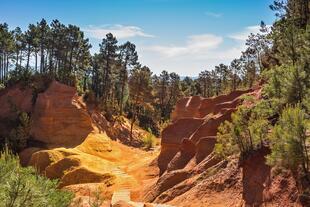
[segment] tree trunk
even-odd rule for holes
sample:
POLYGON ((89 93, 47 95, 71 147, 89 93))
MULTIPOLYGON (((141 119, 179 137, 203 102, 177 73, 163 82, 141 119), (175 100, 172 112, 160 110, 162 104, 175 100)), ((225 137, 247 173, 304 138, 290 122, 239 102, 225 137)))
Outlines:
POLYGON ((30 53, 31 53, 30 48, 30 44, 28 44, 27 57, 26 71, 27 70, 29 69, 30 53))
POLYGON ((1 53, 0 54, 0 81, 2 84, 3 80, 3 62, 2 64, 3 60, 3 57, 1 53))
POLYGON ((19 56, 19 49, 16 54, 16 66, 14 67, 18 68, 18 64, 19 56))
POLYGON ((134 140, 133 139, 133 130, 134 124, 136 120, 136 114, 134 111, 133 116, 130 129, 130 141, 134 140))
POLYGON ((41 49, 40 53, 41 51, 40 58, 40 73, 44 73, 44 52, 43 43, 41 43, 41 49))
POLYGON ((35 69, 37 72, 37 50, 35 53, 35 69))
POLYGON ((72 72, 72 65, 73 53, 73 49, 75 48, 71 47, 70 56, 69 65, 69 69, 71 75, 72 72))
POLYGON ((7 63, 6 61, 6 71, 5 80, 7 80, 7 77, 9 69, 9 56, 7 53, 6 59, 7 63))

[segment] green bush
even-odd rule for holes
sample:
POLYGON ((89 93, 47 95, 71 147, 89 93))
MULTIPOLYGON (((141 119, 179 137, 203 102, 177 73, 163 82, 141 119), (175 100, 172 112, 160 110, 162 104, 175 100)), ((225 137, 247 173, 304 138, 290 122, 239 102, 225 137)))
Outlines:
POLYGON ((18 157, 14 155, 6 148, 3 152, 0 153, 0 207, 65 207, 69 205, 72 199, 72 194, 68 192, 59 190, 57 188, 57 181, 48 179, 44 177, 37 175, 35 170, 31 167, 23 168, 20 166, 18 157))
POLYGON ((16 121, 16 127, 11 130, 8 139, 5 141, 14 152, 18 152, 24 149, 27 145, 27 141, 30 137, 30 127, 31 121, 30 123, 30 118, 27 113, 23 112, 20 112, 16 121))
POLYGON ((24 68, 20 67, 19 67, 14 70, 10 71, 9 76, 7 81, 7 85, 9 86, 13 86, 17 84, 17 83, 21 83, 25 86, 30 85, 32 81, 33 76, 35 72, 33 70, 29 69, 28 70, 24 68))
POLYGON ((161 135, 160 134, 160 129, 159 127, 157 118, 155 114, 153 113, 146 113, 142 114, 139 114, 138 118, 139 124, 140 127, 146 130, 148 130, 153 134, 157 136, 161 135))
POLYGON ((27 113, 19 111, 16 109, 14 109, 16 116, 15 118, 11 119, 3 120, 6 122, 8 129, 9 133, 4 135, 2 134, 0 138, 0 150, 4 149, 5 146, 8 146, 14 153, 19 152, 25 148, 27 147, 27 142, 30 138, 30 129, 31 121, 29 116, 27 113))
POLYGON ((264 144, 268 133, 268 129, 270 128, 268 120, 267 120, 262 116, 263 112, 261 109, 254 107, 250 108, 245 106, 241 106, 236 113, 232 114, 232 121, 223 123, 218 129, 217 138, 217 143, 215 147, 215 152, 221 157, 227 157, 231 155, 240 153, 242 159, 246 158, 246 156, 255 150, 261 148, 264 144))
POLYGON ((143 145, 143 147, 148 150, 149 150, 154 147, 156 143, 156 139, 154 135, 150 133, 149 133, 142 139, 143 145))
POLYGON ((309 150, 307 147, 307 143, 309 138, 307 138, 307 129, 309 129, 309 119, 306 118, 306 114, 298 104, 296 107, 287 107, 283 112, 277 125, 273 129, 270 135, 271 146, 271 154, 267 156, 267 163, 273 166, 277 166, 284 167, 290 169, 294 172, 301 166, 305 174, 309 169, 309 150))

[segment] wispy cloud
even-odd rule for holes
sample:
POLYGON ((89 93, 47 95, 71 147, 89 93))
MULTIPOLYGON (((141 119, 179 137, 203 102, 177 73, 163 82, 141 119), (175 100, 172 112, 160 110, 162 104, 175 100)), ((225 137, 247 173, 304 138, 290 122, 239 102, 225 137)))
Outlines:
POLYGON ((200 55, 205 54, 210 50, 218 48, 219 45, 223 42, 223 38, 222 37, 211 34, 203 34, 201 35, 193 35, 188 37, 185 45, 178 46, 172 45, 158 45, 146 47, 143 49, 150 51, 156 52, 165 57, 177 57, 187 55, 200 55))
POLYGON ((204 13, 206 14, 205 15, 215 18, 220 18, 224 15, 221 13, 217 13, 208 11, 204 13))
POLYGON ((145 38, 155 37, 152 35, 147 33, 146 34, 142 28, 135 26, 128 26, 117 24, 116 25, 112 25, 96 26, 91 25, 85 28, 83 28, 83 31, 88 35, 93 38, 100 39, 105 38, 106 34, 111 33, 119 39, 126 39, 136 37, 147 37, 145 38))
MULTIPOLYGON (((260 25, 256 25, 254 26, 249 26, 245 28, 244 29, 243 31, 229 35, 228 37, 235 40, 240 41, 246 41, 246 40, 251 33, 255 34, 260 33, 260 29, 261 29, 260 25)), ((266 25, 268 29, 269 27, 270 29, 271 25, 266 25)))
POLYGON ((241 41, 245 41, 251 33, 255 33, 253 34, 259 33, 260 29, 260 26, 256 25, 258 26, 252 26, 246 27, 243 31, 229 35, 228 37, 235 40, 241 41))

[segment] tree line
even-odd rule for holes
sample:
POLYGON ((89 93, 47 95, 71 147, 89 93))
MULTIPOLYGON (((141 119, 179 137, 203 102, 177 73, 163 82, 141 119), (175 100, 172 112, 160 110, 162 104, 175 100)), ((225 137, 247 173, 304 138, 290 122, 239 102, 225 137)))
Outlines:
POLYGON ((18 27, 11 31, 6 23, 0 25, 0 79, 3 84, 9 77, 9 72, 13 70, 32 70, 38 73, 47 73, 67 84, 73 85, 72 77, 79 77, 85 74, 90 65, 91 56, 89 50, 91 46, 88 39, 84 37, 84 33, 80 31, 79 27, 72 25, 65 26, 57 20, 53 20, 50 25, 43 18, 41 21, 35 24, 29 24, 28 29, 24 32, 18 27))
POLYGON ((49 24, 43 19, 35 24, 30 24, 25 32, 18 27, 11 31, 6 23, 0 24, 0 82, 5 86, 14 78, 34 74, 46 75, 65 84, 77 87, 81 93, 91 100, 95 101, 106 114, 108 118, 121 115, 125 115, 132 119, 132 125, 136 122, 145 129, 149 129, 156 134, 159 134, 159 125, 169 120, 171 111, 179 99, 185 96, 199 95, 205 97, 210 97, 232 91, 238 88, 251 87, 258 80, 263 68, 261 58, 270 48, 270 43, 267 37, 268 29, 264 23, 261 24, 261 34, 250 34, 247 43, 247 49, 243 52, 241 57, 232 61, 230 65, 221 64, 212 69, 203 70, 197 78, 186 77, 182 79, 177 73, 164 71, 157 75, 152 73, 150 68, 139 63, 138 55, 135 45, 128 41, 120 45, 114 35, 110 33, 105 36, 99 46, 99 51, 92 55, 90 51, 91 45, 81 29, 74 25, 65 25, 55 19, 49 24))

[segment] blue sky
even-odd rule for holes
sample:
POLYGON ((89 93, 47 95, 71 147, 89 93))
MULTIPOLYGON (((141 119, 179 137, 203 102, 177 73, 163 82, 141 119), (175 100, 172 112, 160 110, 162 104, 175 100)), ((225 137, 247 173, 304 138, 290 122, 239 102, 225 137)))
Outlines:
POLYGON ((80 27, 90 39, 93 46, 92 52, 96 52, 101 40, 107 32, 111 32, 118 37, 120 43, 128 40, 136 44, 141 63, 148 66, 156 73, 166 70, 177 73, 183 76, 197 76, 199 72, 206 69, 210 70, 216 65, 222 63, 228 64, 233 58, 237 58, 244 47, 244 41, 249 33, 258 31, 258 26, 261 20, 271 25, 274 20, 273 12, 268 8, 273 0, 82 0, 7 0, 1 3, 0 22, 7 22, 11 28, 18 26, 25 29, 29 23, 34 23, 43 18, 47 20, 58 19, 65 24, 74 24, 80 27))

